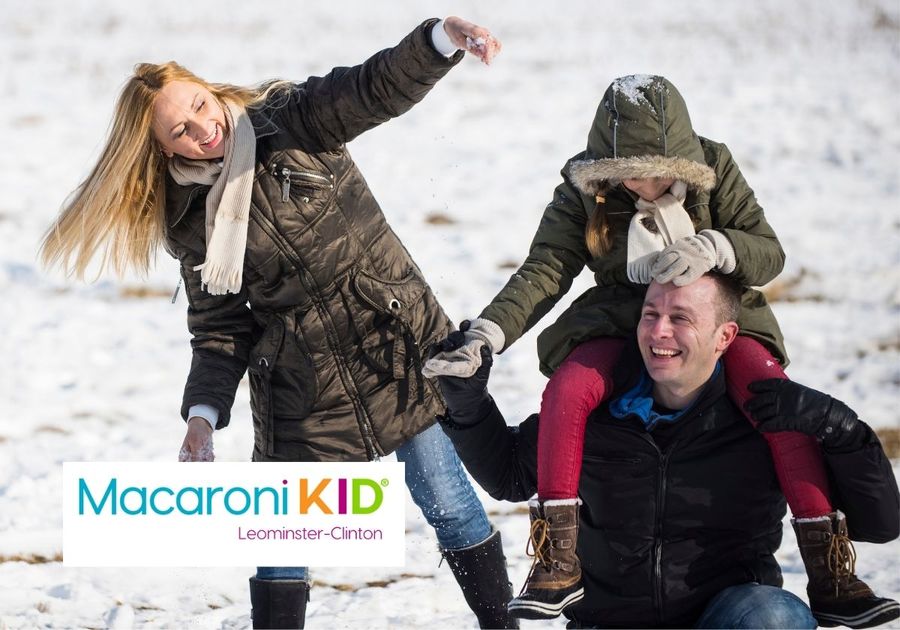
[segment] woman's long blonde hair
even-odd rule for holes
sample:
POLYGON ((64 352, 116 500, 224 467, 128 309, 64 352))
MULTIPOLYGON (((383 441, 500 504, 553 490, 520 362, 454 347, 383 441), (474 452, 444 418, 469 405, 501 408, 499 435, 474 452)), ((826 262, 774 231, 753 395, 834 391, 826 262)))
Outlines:
POLYGON ((265 100, 272 91, 287 82, 271 83, 260 89, 206 82, 175 62, 161 64, 139 63, 123 88, 116 104, 106 143, 97 163, 87 177, 64 202, 60 215, 48 230, 43 240, 40 253, 41 262, 48 268, 59 263, 66 272, 82 280, 93 257, 102 249, 101 272, 110 268, 120 275, 130 267, 144 274, 149 270, 154 254, 164 238, 166 158, 152 132, 154 102, 160 90, 171 81, 190 81, 202 85, 221 101, 230 100, 248 107, 265 100))

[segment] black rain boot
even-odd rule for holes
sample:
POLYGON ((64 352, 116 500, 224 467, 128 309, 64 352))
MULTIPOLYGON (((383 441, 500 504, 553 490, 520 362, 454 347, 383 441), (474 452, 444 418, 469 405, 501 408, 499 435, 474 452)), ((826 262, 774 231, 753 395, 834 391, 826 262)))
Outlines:
POLYGON ((441 551, 462 591, 468 606, 476 615, 480 628, 519 628, 517 621, 508 614, 507 604, 512 597, 511 584, 508 577, 505 557, 503 553, 500 531, 494 530, 485 541, 466 548, 441 551))
POLYGON ((792 520, 801 554, 809 580, 807 590, 812 613, 822 627, 832 627, 842 625, 852 628, 869 628, 900 617, 900 605, 897 601, 876 596, 866 584, 854 574, 856 555, 848 535, 846 520, 843 513, 838 511, 818 518, 792 520))
POLYGON ((306 607, 309 597, 309 582, 304 580, 284 579, 265 580, 252 577, 250 580, 251 616, 254 629, 304 629, 306 607))

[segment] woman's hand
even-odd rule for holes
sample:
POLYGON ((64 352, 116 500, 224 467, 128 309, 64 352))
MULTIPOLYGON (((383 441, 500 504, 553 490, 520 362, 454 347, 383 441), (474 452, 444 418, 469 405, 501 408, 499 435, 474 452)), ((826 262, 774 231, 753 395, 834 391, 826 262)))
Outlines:
POLYGON ((214 461, 214 455, 212 439, 212 429, 209 424, 204 418, 196 417, 191 417, 187 424, 187 431, 179 453, 178 461, 183 462, 210 462, 214 461))
POLYGON ((443 28, 453 43, 459 48, 470 52, 475 55, 486 64, 490 64, 491 60, 501 51, 501 44, 486 28, 479 26, 455 16, 449 16, 443 20, 443 28))

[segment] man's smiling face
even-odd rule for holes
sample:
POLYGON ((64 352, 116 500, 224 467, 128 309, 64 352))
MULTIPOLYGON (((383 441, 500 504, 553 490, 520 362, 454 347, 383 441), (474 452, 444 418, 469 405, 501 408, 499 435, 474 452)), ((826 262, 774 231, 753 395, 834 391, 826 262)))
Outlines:
POLYGON ((692 400, 712 374, 716 362, 738 332, 735 322, 717 322, 719 310, 718 287, 713 279, 705 276, 690 285, 679 287, 672 284, 651 283, 646 295, 637 331, 637 340, 644 363, 654 384, 654 396, 660 403, 673 408, 682 408, 692 400))

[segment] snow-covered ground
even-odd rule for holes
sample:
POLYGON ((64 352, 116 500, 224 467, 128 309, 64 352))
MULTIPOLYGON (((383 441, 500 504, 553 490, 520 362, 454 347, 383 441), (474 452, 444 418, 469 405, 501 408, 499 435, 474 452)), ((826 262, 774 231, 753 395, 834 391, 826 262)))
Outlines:
MULTIPOLYGON (((698 132, 729 144, 789 254, 775 307, 792 356, 791 376, 847 401, 874 427, 900 427, 900 104, 900 7, 895 0, 711 2, 572 0, 566 2, 372 1, 291 2, 34 0, 5 3, 0 14, 0 113, 0 242, 0 358, 0 628, 135 627, 246 628, 250 622, 246 580, 253 569, 74 569, 61 565, 61 462, 69 460, 161 461, 175 458, 184 428, 177 414, 189 357, 184 298, 169 304, 179 273, 164 253, 151 277, 78 284, 36 266, 37 243, 65 196, 81 180, 99 150, 117 92, 135 62, 176 59, 210 80, 249 84, 274 76, 300 79, 358 61, 397 41, 424 17, 457 14, 490 27, 503 42, 503 53, 489 69, 467 58, 416 109, 352 142, 351 149, 392 223, 455 320, 479 313, 522 258, 565 159, 582 149, 598 100, 611 78, 636 72, 665 74, 681 89, 698 132), (428 222, 434 214, 451 218, 450 224, 428 222)), ((309 627, 474 627, 474 623, 421 518, 409 503, 408 565, 401 570, 318 569, 308 617, 309 627)), ((537 371, 534 330, 497 361, 491 389, 511 421, 536 409, 544 380, 537 371)), ((900 598, 900 541, 882 546, 858 545, 860 575, 884 595, 900 598)), ((522 553, 528 522, 520 510, 484 498, 503 534, 516 586, 529 567, 522 553)), ((220 460, 246 460, 251 446, 247 388, 241 386, 232 427, 216 436, 220 460)), ((790 526, 780 554, 788 588, 804 597, 805 579, 790 526)), ((591 281, 582 276, 569 299, 591 281)))

